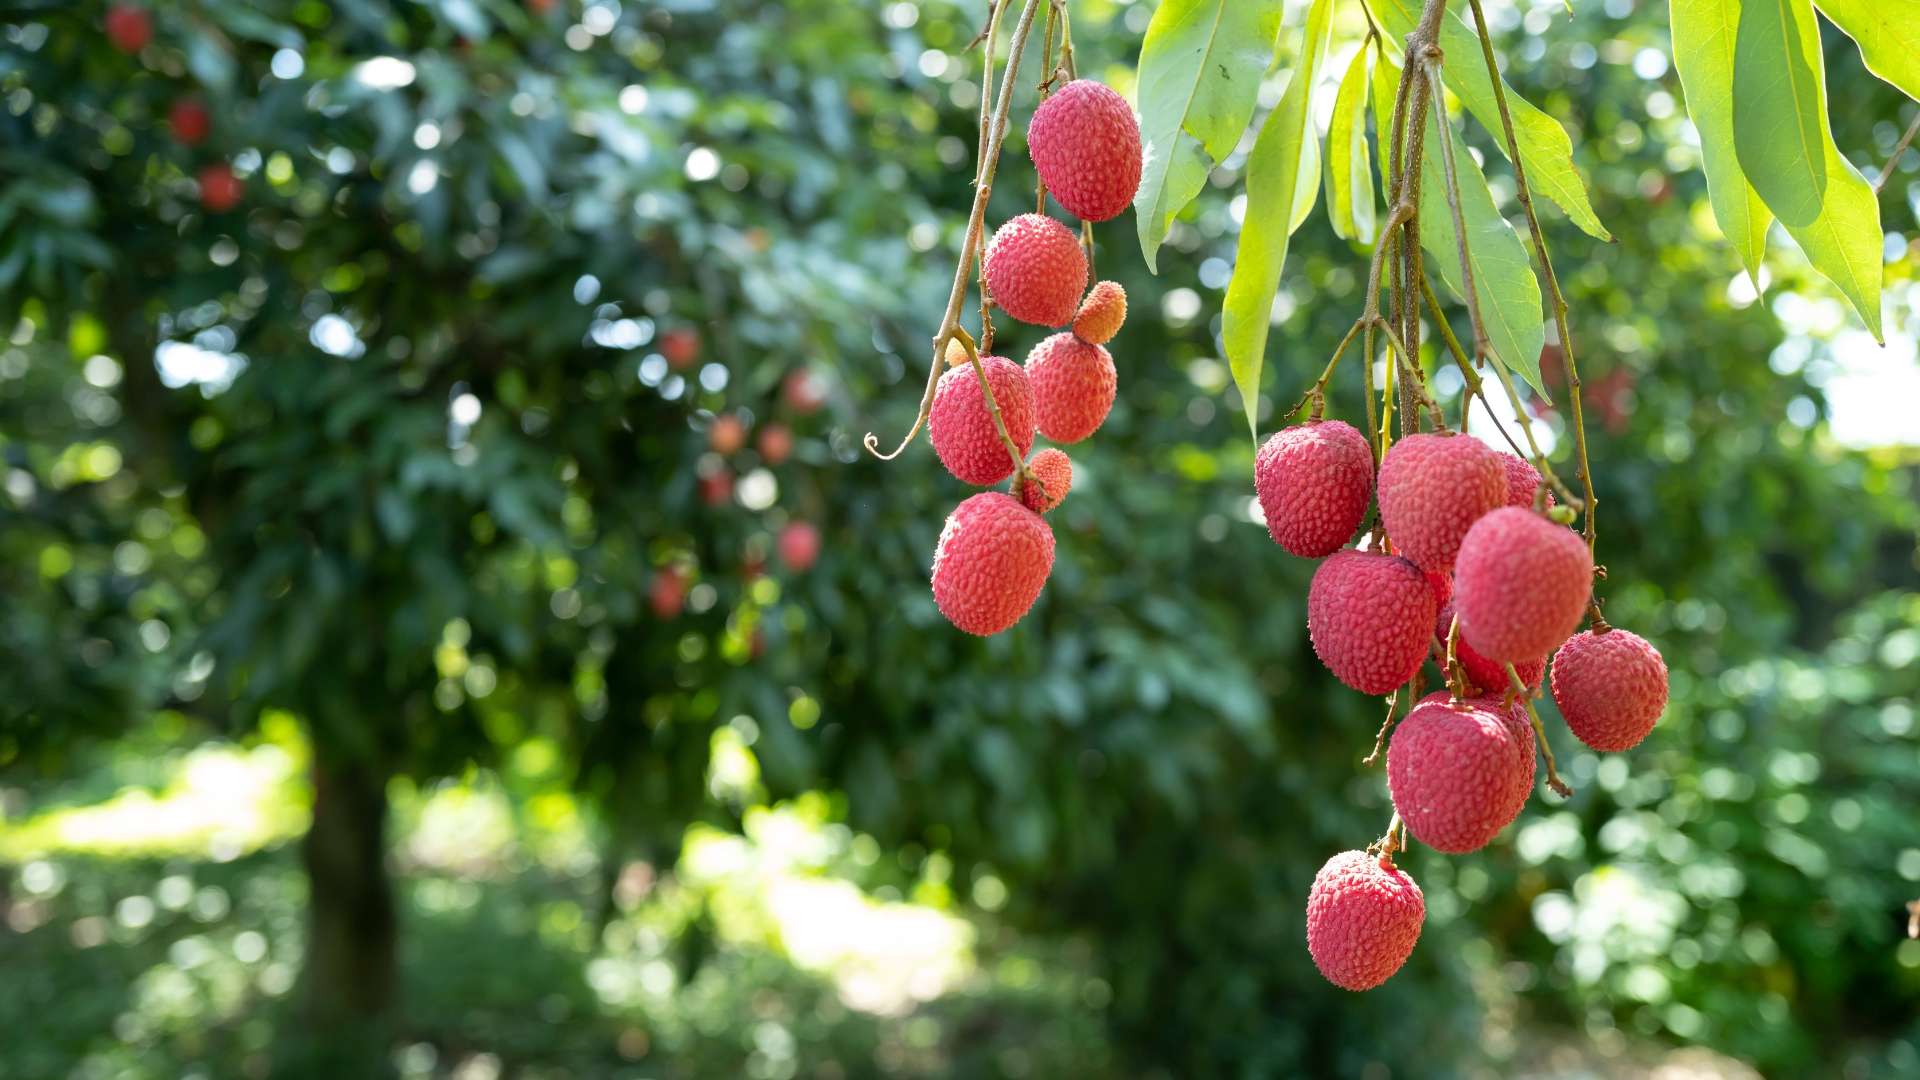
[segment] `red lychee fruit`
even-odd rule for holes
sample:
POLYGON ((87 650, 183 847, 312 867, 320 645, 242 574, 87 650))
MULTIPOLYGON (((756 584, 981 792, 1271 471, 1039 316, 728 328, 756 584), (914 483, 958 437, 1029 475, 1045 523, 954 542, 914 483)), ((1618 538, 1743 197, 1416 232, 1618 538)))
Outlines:
POLYGON ((169 126, 176 140, 189 147, 197 146, 205 140, 210 132, 211 116, 205 104, 196 98, 184 98, 174 102, 169 111, 169 126))
POLYGON ((1386 695, 1412 678, 1428 651, 1437 606, 1430 586, 1418 568, 1404 558, 1377 553, 1343 549, 1322 562, 1311 581, 1308 600, 1308 629, 1315 652, 1332 673, 1346 685, 1368 695, 1386 695))
POLYGON ((1445 571, 1451 567, 1465 533, 1479 517, 1506 502, 1507 483, 1496 453, 1475 438, 1424 432, 1408 436, 1392 447, 1381 463, 1378 479, 1379 504, 1382 523, 1396 551, 1426 570, 1445 571))
POLYGON ((244 184, 226 163, 212 163, 199 170, 197 178, 201 202, 204 208, 213 213, 221 213, 232 209, 240 203, 244 192, 244 184))
POLYGON ((1611 627, 1603 632, 1585 631, 1567 640, 1555 654, 1551 687, 1553 696, 1571 731, 1585 744, 1596 751, 1615 752, 1631 749, 1646 737, 1664 710, 1668 695, 1668 671, 1660 653, 1651 643, 1631 632, 1611 627))
MULTIPOLYGON (((1510 689, 1510 681, 1503 665, 1490 660, 1475 650, 1462 634, 1456 643, 1455 656, 1474 693, 1501 696, 1510 689)), ((1449 602, 1442 606, 1435 625, 1435 662, 1445 670, 1447 640, 1455 613, 1453 604, 1449 602)), ((1544 654, 1536 659, 1515 664, 1515 671, 1529 692, 1539 687, 1546 666, 1546 658, 1544 654)))
POLYGON ((701 340, 698 331, 688 327, 678 327, 663 332, 659 340, 659 350, 672 369, 682 370, 696 363, 701 349, 701 340))
POLYGON ((659 619, 672 619, 682 611, 687 585, 685 574, 677 568, 668 567, 656 573, 649 584, 648 599, 650 609, 659 619))
POLYGON ((1028 127, 1028 150, 1043 183, 1062 207, 1085 221, 1100 222, 1120 215, 1131 202, 1139 185, 1143 167, 1142 138, 1131 108, 1120 94, 1095 81, 1080 79, 1059 88, 1038 107, 1028 127))
MULTIPOLYGON (((982 486, 998 483, 1014 472, 1014 463, 998 434, 977 375, 971 364, 950 367, 939 380, 929 419, 930 437, 939 459, 955 477, 967 483, 982 486)), ((1008 433, 1023 456, 1031 448, 1034 434, 1033 396, 1026 371, 1005 357, 987 356, 980 360, 1008 433)))
POLYGON ((1453 590, 1452 574, 1445 572, 1423 571, 1424 575, 1432 589, 1437 603, 1444 606, 1449 604, 1453 590))
POLYGON ((128 54, 137 54, 151 42, 153 28, 151 15, 145 8, 134 4, 121 3, 110 6, 104 18, 104 30, 112 45, 121 52, 128 54))
POLYGON ((1027 464, 1037 483, 1021 484, 1017 494, 1023 504, 1035 512, 1044 513, 1060 505, 1070 490, 1072 481, 1072 463, 1065 453, 1057 449, 1048 448, 1035 453, 1027 464))
POLYGON ((982 492, 963 500, 947 518, 936 548, 932 570, 932 588, 938 609, 957 629, 979 636, 993 635, 1013 626, 1028 611, 1043 588, 1053 564, 1055 543, 1052 531, 1040 517, 1011 496, 1000 492, 982 492))
POLYGON ((790 372, 782 381, 782 401, 798 415, 810 415, 818 411, 826 401, 828 390, 824 379, 806 367, 790 372))
POLYGON ((1038 430, 1053 441, 1068 444, 1087 438, 1101 426, 1111 410, 1117 394, 1117 374, 1111 355, 1104 346, 1086 342, 1065 331, 1045 338, 1029 352, 1024 366, 1032 386, 1038 430))
POLYGON ((726 457, 738 452, 745 444, 747 435, 746 424, 737 416, 732 414, 722 414, 715 417, 708 430, 709 446, 714 452, 726 457))
POLYGON ((732 496, 734 483, 733 473, 725 468, 721 468, 702 475, 700 479, 700 490, 702 499, 707 505, 717 507, 726 504, 732 496))
POLYGON ((1374 475, 1372 452, 1366 438, 1350 424, 1336 420, 1317 420, 1286 428, 1271 435, 1259 449, 1254 467, 1256 490, 1271 537, 1290 554, 1310 558, 1324 557, 1342 547, 1361 524, 1372 496, 1374 475))
POLYGON ((1454 572, 1455 588, 1454 605, 1460 619, 1462 638, 1490 662, 1517 664, 1548 655, 1577 628, 1590 595, 1594 566, 1588 549, 1580 535, 1528 509, 1502 506, 1476 521, 1461 544, 1454 572))
POLYGON ((781 559, 788 569, 796 573, 806 571, 815 563, 821 548, 821 536, 817 527, 806 521, 794 521, 783 527, 777 537, 776 546, 781 559))
POLYGON ((1318 970, 1332 983, 1350 991, 1366 991, 1384 982, 1401 968, 1418 940, 1425 914, 1423 894, 1412 878, 1393 864, 1391 858, 1351 849, 1329 858, 1314 878, 1306 908, 1307 945, 1318 970))
POLYGON ((1087 279, 1086 258, 1074 233, 1058 221, 1044 215, 1029 213, 1016 217, 997 229, 984 255, 987 284, 993 302, 1017 320, 1043 326, 1059 326, 1072 320, 1087 279))
POLYGON ((1523 748, 1510 713, 1495 697, 1453 701, 1437 693, 1420 702, 1395 728, 1388 748, 1388 782, 1394 805, 1414 837, 1437 850, 1457 854, 1479 850, 1516 817, 1531 786, 1531 774, 1522 777, 1523 748))
POLYGON ((769 466, 778 466, 789 458, 793 445, 793 437, 790 429, 786 425, 775 422, 763 426, 756 440, 756 448, 762 459, 769 466))
MULTIPOLYGON (((1505 505, 1532 508, 1536 491, 1544 482, 1540 473, 1533 464, 1510 452, 1500 451, 1496 454, 1505 472, 1507 484, 1507 499, 1505 505)), ((1550 490, 1546 495, 1545 506, 1550 507, 1555 503, 1550 490)))
POLYGON ((1101 281, 1094 286, 1080 306, 1074 318, 1072 330, 1075 336, 1091 344, 1102 345, 1110 341, 1124 324, 1127 312, 1127 301, 1124 289, 1115 281, 1101 281))

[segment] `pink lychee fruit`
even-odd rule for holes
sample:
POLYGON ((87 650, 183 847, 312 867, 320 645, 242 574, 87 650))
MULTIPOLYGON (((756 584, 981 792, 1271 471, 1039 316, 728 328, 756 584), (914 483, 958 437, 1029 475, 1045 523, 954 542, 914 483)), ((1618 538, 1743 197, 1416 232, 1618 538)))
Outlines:
POLYGON ((798 415, 810 415, 818 411, 826 401, 828 390, 827 383, 822 376, 807 368, 800 368, 789 373, 782 381, 781 392, 783 402, 798 415))
POLYGON ((1110 341, 1124 324, 1127 312, 1127 301, 1125 291, 1116 281, 1101 281, 1096 284, 1081 304, 1074 318, 1072 330, 1075 336, 1091 344, 1102 345, 1110 341))
POLYGON ((1072 463, 1064 452, 1054 448, 1048 448, 1035 453, 1027 463, 1036 483, 1020 484, 1018 495, 1024 505, 1038 513, 1045 513, 1060 505, 1070 490, 1072 481, 1072 463))
POLYGON ((1009 494, 983 491, 964 500, 948 517, 937 544, 932 569, 932 588, 938 609, 957 629, 979 636, 993 635, 1013 626, 1029 610, 1043 588, 1053 564, 1056 543, 1049 525, 1009 494))
POLYGON ((1031 213, 1016 217, 997 229, 984 255, 987 284, 993 302, 1018 321, 1045 326, 1061 326, 1072 319, 1087 281, 1086 257, 1075 234, 1058 221, 1044 215, 1031 213))
POLYGON ((1080 79, 1059 88, 1038 107, 1028 127, 1028 149, 1042 181, 1062 207, 1086 221, 1100 222, 1120 215, 1132 201, 1142 176, 1143 157, 1141 133, 1130 106, 1118 93, 1098 82, 1080 79))
POLYGON ((703 474, 700 478, 700 491, 702 499, 707 505, 718 507, 726 504, 733 494, 734 478, 731 471, 723 467, 703 474))
POLYGON ((230 166, 223 162, 207 164, 196 174, 202 205, 211 212, 220 213, 233 209, 241 202, 244 192, 244 183, 236 175, 230 166))
POLYGON ((747 434, 746 425, 738 416, 728 413, 715 417, 708 430, 709 447, 715 452, 723 456, 733 455, 745 445, 747 434))
POLYGON ((1426 570, 1445 571, 1452 566, 1463 536, 1480 516, 1506 502, 1507 483, 1496 453, 1474 437, 1423 432, 1406 437, 1390 449, 1380 465, 1378 484, 1381 521, 1396 551, 1426 570))
MULTIPOLYGON (((1511 688, 1504 664, 1489 660, 1475 649, 1462 634, 1455 644, 1455 657, 1475 694, 1503 695, 1511 688)), ((1445 669, 1447 641, 1455 614, 1453 603, 1449 602, 1442 606, 1435 625, 1435 662, 1445 669)), ((1529 692, 1539 687, 1546 666, 1545 654, 1535 659, 1514 664, 1515 671, 1529 692)))
POLYGON ((1037 425, 1041 433, 1056 442, 1071 444, 1092 435, 1103 423, 1116 399, 1117 373, 1111 356, 1105 346, 1088 343, 1065 331, 1045 338, 1030 351, 1026 359, 1026 371, 1032 383, 1037 425))
POLYGON ((664 331, 659 340, 659 350, 672 369, 682 370, 694 364, 701 352, 701 339, 698 331, 690 327, 678 327, 664 331))
POLYGON ((104 19, 104 27, 107 37, 116 49, 127 54, 139 53, 152 39, 153 27, 151 14, 144 7, 129 3, 116 3, 109 7, 104 19))
MULTIPOLYGON (((971 363, 949 368, 938 382, 929 420, 930 437, 938 457, 954 476, 969 484, 984 486, 998 483, 1014 472, 1014 461, 1000 439, 978 377, 971 363)), ((1004 357, 982 356, 981 364, 1008 433, 1023 457, 1031 447, 1034 436, 1034 409, 1032 392, 1026 370, 1004 357)))
POLYGON ((1522 663, 1548 655, 1577 628, 1590 596, 1594 564, 1580 535, 1526 508, 1500 507, 1476 521, 1461 544, 1455 571, 1455 610, 1459 616, 1462 637, 1485 658, 1496 663, 1522 663))
POLYGON ((664 620, 676 617, 682 611, 687 585, 686 577, 683 572, 672 566, 657 572, 649 583, 648 594, 649 607, 656 617, 664 620))
POLYGON ((1394 805, 1414 837, 1437 850, 1457 854, 1479 850, 1517 816, 1531 783, 1531 774, 1522 777, 1523 744, 1507 708, 1495 697, 1453 701, 1438 693, 1422 701, 1395 727, 1388 750, 1388 782, 1394 805))
POLYGON ((1643 740, 1663 712, 1668 696, 1668 672, 1661 655, 1651 643, 1628 631, 1608 627, 1604 632, 1586 631, 1569 638, 1555 654, 1551 687, 1554 699, 1573 734, 1593 750, 1608 752, 1626 751, 1643 740))
MULTIPOLYGON (((1505 505, 1531 508, 1538 488, 1544 483, 1543 478, 1535 466, 1526 460, 1510 452, 1500 451, 1496 454, 1504 470, 1507 483, 1507 497, 1505 505)), ((1546 496, 1544 506, 1551 507, 1556 503, 1550 490, 1546 496)))
POLYGON ((1339 420, 1318 420, 1282 429, 1268 438, 1257 452, 1254 471, 1256 490, 1270 535, 1283 549, 1297 556, 1317 559, 1341 548, 1361 524, 1372 496, 1374 476, 1373 459, 1367 438, 1351 425, 1339 420))
POLYGON ((1453 584, 1451 574, 1447 572, 1423 571, 1425 576, 1434 593, 1437 603, 1445 607, 1450 601, 1453 590, 1453 584))
POLYGON ((207 138, 211 127, 211 115, 205 104, 197 98, 188 97, 176 101, 169 110, 169 126, 176 140, 189 147, 197 146, 207 138))
POLYGON ((793 445, 793 436, 790 428, 781 423, 770 423, 763 427, 756 439, 756 449, 765 463, 770 466, 779 466, 790 456, 793 445))
POLYGON ((776 545, 781 560, 790 570, 799 573, 810 569, 817 559, 821 549, 821 536, 818 528, 809 522, 795 521, 784 526, 778 535, 776 545))
POLYGON ((1431 588, 1417 567, 1401 557, 1349 549, 1337 552, 1320 564, 1311 582, 1308 599, 1308 630, 1317 656, 1342 683, 1367 695, 1381 695, 1391 692, 1412 677, 1427 654, 1437 607, 1431 588))
POLYGON ((1423 894, 1414 880, 1387 857, 1351 849, 1329 858, 1314 878, 1306 908, 1307 946, 1317 968, 1331 983, 1351 991, 1366 991, 1383 983, 1402 967, 1418 940, 1425 914, 1423 894))

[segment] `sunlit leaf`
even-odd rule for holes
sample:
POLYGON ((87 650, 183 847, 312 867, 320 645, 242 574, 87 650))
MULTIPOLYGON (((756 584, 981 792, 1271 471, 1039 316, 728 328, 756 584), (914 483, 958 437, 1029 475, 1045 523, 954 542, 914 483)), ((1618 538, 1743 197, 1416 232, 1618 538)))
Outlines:
POLYGON ((1369 61, 1372 50, 1364 46, 1357 49, 1339 85, 1329 128, 1325 158, 1328 181, 1328 214, 1335 233, 1344 239, 1371 242, 1375 221, 1369 148, 1365 132, 1365 113, 1367 104, 1369 61))
POLYGON ((1746 177, 1735 152, 1733 125, 1733 60, 1741 0, 1673 0, 1670 9, 1674 60, 1684 91, 1688 112, 1699 134, 1709 197, 1717 221, 1757 287, 1764 257, 1766 236, 1773 217, 1746 177))
POLYGON ((1920 0, 1816 0, 1817 7, 1839 28, 1857 42, 1868 70, 1913 98, 1920 101, 1920 0))

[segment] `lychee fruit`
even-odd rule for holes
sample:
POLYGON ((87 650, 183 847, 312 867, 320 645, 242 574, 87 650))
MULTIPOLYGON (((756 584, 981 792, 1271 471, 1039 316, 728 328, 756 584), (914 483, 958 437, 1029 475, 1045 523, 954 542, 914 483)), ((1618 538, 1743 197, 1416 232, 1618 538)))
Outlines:
POLYGON ((700 476, 700 491, 702 499, 707 505, 718 507, 726 504, 732 496, 734 484, 733 474, 723 467, 700 476))
POLYGON ((196 98, 182 98, 174 103, 169 110, 169 127, 177 141, 189 147, 197 146, 205 140, 210 132, 211 117, 206 105, 196 98))
POLYGON ((1310 558, 1324 557, 1342 547, 1362 523, 1373 492, 1374 470, 1370 443, 1357 429, 1342 420, 1318 420, 1282 429, 1268 438, 1257 452, 1254 471, 1256 491, 1271 537, 1290 554, 1310 558))
POLYGON ((1332 673, 1346 685, 1367 695, 1387 694, 1411 679, 1427 654, 1437 607, 1431 588, 1418 568, 1401 557, 1347 549, 1334 554, 1319 565, 1311 582, 1308 599, 1308 629, 1315 652, 1332 673))
POLYGON ((1602 632, 1584 631, 1567 640, 1555 654, 1551 684, 1552 694, 1571 731, 1588 747, 1603 752, 1624 751, 1640 743, 1651 730, 1663 711, 1668 697, 1668 671, 1659 650, 1638 635, 1613 627, 1602 632))
POLYGON ((716 453, 727 457, 739 451, 745 444, 747 435, 746 425, 740 418, 732 414, 721 414, 712 421, 708 432, 709 446, 716 453))
MULTIPOLYGON (((1533 464, 1510 452, 1500 451, 1496 454, 1504 470, 1507 483, 1507 497, 1505 505, 1529 508, 1533 506, 1536 491, 1544 482, 1540 472, 1533 464)), ((1544 506, 1551 507, 1556 503, 1550 490, 1546 495, 1544 506)))
MULTIPOLYGON (((971 364, 948 368, 938 382, 929 420, 930 437, 939 459, 955 477, 969 484, 984 486, 998 483, 1014 472, 1014 462, 1000 439, 978 377, 971 364)), ((1034 435, 1034 402, 1027 372, 1011 360, 987 355, 980 362, 1008 433, 1023 457, 1031 447, 1034 435)))
POLYGON ((1461 637, 1485 658, 1496 663, 1520 663, 1548 655, 1577 628, 1591 592, 1593 561, 1580 535, 1528 509, 1501 506, 1474 523, 1461 544, 1454 572, 1455 588, 1454 605, 1460 619, 1461 637))
POLYGON ((775 542, 781 561, 793 572, 805 572, 815 563, 821 548, 821 536, 817 527, 806 521, 793 521, 782 528, 775 542))
POLYGON ((1072 330, 1075 336, 1091 344, 1103 345, 1115 336, 1124 323, 1127 312, 1127 301, 1124 289, 1115 281, 1101 281, 1094 286, 1080 306, 1074 318, 1072 330))
POLYGON ((1424 433, 1407 436, 1389 450, 1379 467, 1378 486, 1381 521, 1396 551, 1426 570, 1445 571, 1451 567, 1464 534, 1479 517, 1506 502, 1507 482, 1496 453, 1475 438, 1457 435, 1424 433))
POLYGON ((1434 593, 1437 603, 1445 607, 1450 601, 1453 590, 1453 584, 1451 574, 1447 572, 1423 571, 1425 576, 1434 593))
POLYGON ((782 398, 787 407, 800 415, 810 415, 818 411, 826 401, 828 389, 824 378, 807 368, 800 368, 789 373, 782 381, 782 398))
POLYGON ((932 588, 938 609, 957 629, 979 636, 993 635, 1013 626, 1029 610, 1043 588, 1053 564, 1055 543, 1052 531, 1042 518, 1007 493, 982 491, 961 502, 947 518, 936 548, 932 569, 932 588))
POLYGON ((1117 394, 1117 374, 1111 355, 1104 346, 1088 343, 1065 331, 1045 338, 1028 353, 1025 370, 1032 384, 1037 428, 1052 441, 1069 444, 1085 439, 1101 426, 1111 410, 1117 394))
POLYGON ((1317 968, 1331 983, 1351 991, 1366 991, 1383 983, 1402 967, 1418 940, 1425 914, 1423 894, 1412 878, 1393 864, 1391 858, 1352 849, 1332 856, 1316 874, 1306 907, 1307 946, 1317 968))
POLYGON ((1395 728, 1388 748, 1387 773, 1392 802, 1414 837, 1437 850, 1454 855, 1479 850, 1518 815, 1531 785, 1531 774, 1522 777, 1523 743, 1508 708, 1494 697, 1455 701, 1436 693, 1421 701, 1395 728))
MULTIPOLYGON (((1490 660, 1478 652, 1462 634, 1455 644, 1455 657, 1470 685, 1477 694, 1503 695, 1512 687, 1504 665, 1490 660)), ((1449 602, 1442 606, 1435 624, 1435 661, 1445 670, 1447 640, 1455 613, 1453 604, 1449 602)), ((1529 692, 1539 687, 1546 666, 1546 658, 1544 654, 1535 659, 1514 664, 1515 671, 1529 692)))
POLYGON ((679 569, 670 567, 661 570, 653 576, 648 588, 648 601, 650 610, 660 619, 672 619, 682 611, 687 585, 685 576, 679 569))
POLYGON ((681 370, 691 366, 699 357, 702 342, 698 331, 688 327, 677 327, 664 332, 659 339, 659 350, 672 369, 681 370))
POLYGON ((771 423, 762 427, 756 439, 756 448, 763 461, 769 466, 778 466, 789 458, 793 445, 792 431, 785 425, 780 423, 771 423))
POLYGON ((1081 79, 1060 87, 1038 107, 1030 122, 1027 135, 1029 152, 1042 182, 1062 207, 1085 221, 1100 222, 1119 216, 1131 202, 1141 180, 1143 161, 1141 133, 1131 108, 1117 92, 1095 81, 1081 79))
POLYGON ((1057 220, 1031 212, 1014 218, 996 231, 985 251, 985 273, 992 302, 1020 321, 1049 327, 1062 325, 1072 320, 1087 279, 1087 260, 1074 233, 1057 220))
POLYGON ((199 170, 197 178, 202 206, 211 212, 221 213, 232 209, 240 203, 244 192, 244 184, 226 163, 212 163, 199 170))
POLYGON ((1024 505, 1038 513, 1045 513, 1060 505, 1070 490, 1072 481, 1072 463, 1065 453, 1057 449, 1049 448, 1036 452, 1027 463, 1036 483, 1020 484, 1017 494, 1024 505))
POLYGON ((153 28, 151 15, 144 7, 127 3, 119 3, 110 7, 104 18, 104 31, 115 48, 126 54, 137 54, 151 42, 153 28))

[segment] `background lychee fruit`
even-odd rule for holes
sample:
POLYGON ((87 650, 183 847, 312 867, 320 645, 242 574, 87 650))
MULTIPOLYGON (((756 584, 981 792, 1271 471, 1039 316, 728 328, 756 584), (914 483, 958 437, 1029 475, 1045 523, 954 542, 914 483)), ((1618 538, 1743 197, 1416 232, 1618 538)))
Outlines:
POLYGON ((1418 568, 1402 557, 1345 549, 1324 560, 1313 577, 1308 596, 1308 629, 1315 652, 1333 674, 1349 687, 1371 696, 1389 693, 1411 678, 1428 652, 1437 605, 1431 588, 1418 568))
MULTIPOLYGON (((971 364, 948 368, 938 383, 929 421, 930 437, 939 458, 954 476, 969 484, 984 486, 1001 482, 1014 471, 1014 463, 996 429, 977 375, 971 364)), ((987 356, 980 361, 1008 432, 1023 457, 1031 447, 1034 435, 1034 407, 1027 371, 1007 358, 987 356)))
POLYGON ((1117 372, 1106 347, 1082 341, 1073 334, 1064 331, 1045 338, 1030 351, 1026 359, 1026 371, 1031 381, 1037 424, 1040 432, 1055 442, 1071 444, 1087 438, 1101 426, 1112 408, 1117 392, 1117 372))
POLYGON ((1460 618, 1462 637, 1489 661, 1517 664, 1549 654, 1577 628, 1590 596, 1594 563, 1580 535, 1528 509, 1502 506, 1475 522, 1462 543, 1454 570, 1454 607, 1460 618))
MULTIPOLYGON (((1532 463, 1510 452, 1500 451, 1495 454, 1503 468, 1507 483, 1507 506, 1532 508, 1536 491, 1544 481, 1540 473, 1532 463)), ((1550 490, 1546 495, 1545 506, 1550 507, 1556 503, 1550 490)))
POLYGON ((1571 731, 1585 744, 1596 751, 1615 752, 1632 748, 1646 737, 1664 710, 1668 695, 1668 672, 1660 653, 1651 643, 1631 632, 1610 627, 1606 632, 1585 631, 1567 640, 1555 654, 1551 687, 1554 698, 1571 731))
MULTIPOLYGON (((1455 657, 1471 687, 1478 694, 1503 695, 1511 688, 1504 664, 1494 662, 1481 654, 1467 641, 1463 633, 1455 644, 1455 657)), ((1450 600, 1442 606, 1435 624, 1435 660, 1445 673, 1447 641, 1455 611, 1450 600)), ((1539 688, 1546 665, 1545 654, 1533 660, 1515 663, 1515 672, 1529 691, 1539 688)))
POLYGON ((152 19, 150 13, 143 7, 128 3, 118 3, 109 8, 104 18, 104 31, 115 48, 127 54, 139 53, 152 39, 152 19))
POLYGON ((701 345, 700 334, 690 327, 677 327, 664 332, 659 339, 659 350, 672 369, 681 370, 691 366, 699 357, 701 345))
POLYGON ((729 413, 715 417, 708 430, 709 447, 715 452, 724 456, 733 455, 745 445, 747 430, 745 423, 738 417, 729 413))
POLYGON ((187 146, 197 146, 204 141, 210 132, 211 116, 205 104, 198 99, 188 97, 176 101, 169 110, 169 127, 177 141, 187 146))
POLYGON ((1040 517, 1011 496, 1000 492, 980 492, 963 501, 947 518, 936 548, 932 570, 932 588, 938 609, 957 629, 983 637, 1011 628, 1030 608, 1046 583, 1054 559, 1055 543, 1052 531, 1040 517))
POLYGON ((1479 850, 1518 815, 1532 778, 1521 779, 1522 750, 1516 730, 1497 699, 1486 698, 1455 701, 1434 694, 1421 702, 1396 726, 1389 744, 1387 766, 1389 787, 1394 806, 1415 838, 1439 851, 1456 854, 1479 850))
POLYGON ((207 210, 218 213, 230 210, 240 203, 244 190, 244 184, 226 163, 212 163, 199 170, 197 177, 201 203, 207 210))
POLYGON ((1130 106, 1118 93, 1096 81, 1080 79, 1058 88, 1038 107, 1028 126, 1028 150, 1042 181, 1060 205, 1081 219, 1098 223, 1120 215, 1132 201, 1141 179, 1143 161, 1141 133, 1130 106))
POLYGON ((811 568, 817 559, 821 546, 821 536, 817 527, 806 521, 793 521, 783 527, 776 540, 776 546, 782 562, 793 572, 803 572, 811 568))
POLYGON ((1027 464, 1037 483, 1021 484, 1018 495, 1023 504, 1036 512, 1044 513, 1060 505, 1070 490, 1072 481, 1072 463, 1065 453, 1055 448, 1048 448, 1035 453, 1027 464))
POLYGON ((1319 558, 1342 547, 1362 523, 1373 492, 1374 469, 1371 449, 1365 436, 1345 421, 1319 420, 1286 428, 1270 436, 1257 451, 1254 483, 1270 535, 1282 548, 1299 557, 1319 558))
POLYGON ((1387 858, 1352 849, 1332 856, 1316 874, 1306 906, 1307 946, 1317 968, 1333 984, 1352 991, 1365 991, 1381 984, 1400 969, 1416 945, 1425 915, 1423 894, 1413 879, 1387 858))
POLYGON ((650 610, 660 619, 672 619, 682 612, 687 585, 685 574, 677 568, 668 567, 657 572, 649 583, 648 600, 650 610))
POLYGON ((798 368, 783 378, 781 391, 783 402, 798 415, 810 415, 818 411, 826 401, 828 388, 823 377, 806 368, 798 368))
POLYGON ((1426 570, 1443 571, 1451 567, 1465 532, 1483 514, 1506 503, 1507 482, 1496 453, 1475 438, 1423 432, 1405 437, 1388 451, 1379 469, 1378 486, 1381 521, 1396 551, 1426 570))
POLYGON ((1086 257, 1074 233, 1057 220, 1031 212, 1012 219, 996 231, 985 252, 985 272, 992 301, 1015 319, 1028 323, 1050 327, 1063 325, 1072 319, 1087 281, 1086 257))
POLYGON ((763 426, 756 438, 756 449, 765 463, 770 466, 779 466, 790 456, 793 445, 792 431, 785 424, 771 423, 763 426))
POLYGON ((705 473, 700 477, 700 491, 702 499, 707 505, 716 507, 724 505, 729 501, 733 493, 734 479, 732 472, 724 467, 705 473))
POLYGON ((1115 281, 1101 281, 1096 284, 1079 307, 1073 322, 1073 334, 1084 341, 1098 345, 1107 343, 1115 336, 1124 323, 1127 312, 1127 301, 1124 289, 1115 281))

